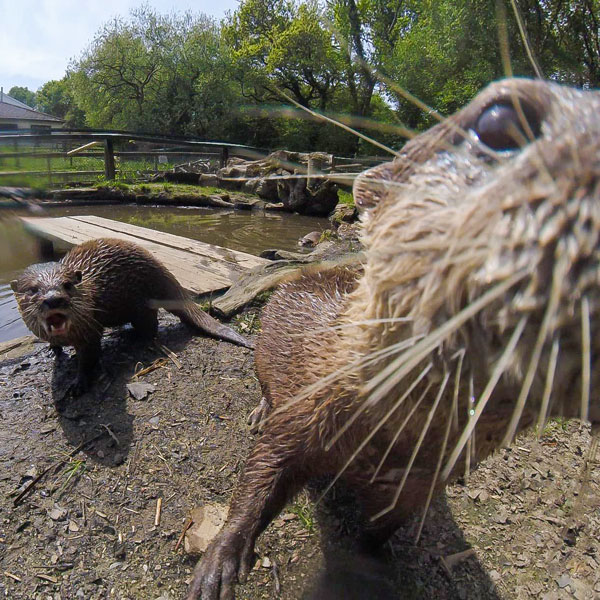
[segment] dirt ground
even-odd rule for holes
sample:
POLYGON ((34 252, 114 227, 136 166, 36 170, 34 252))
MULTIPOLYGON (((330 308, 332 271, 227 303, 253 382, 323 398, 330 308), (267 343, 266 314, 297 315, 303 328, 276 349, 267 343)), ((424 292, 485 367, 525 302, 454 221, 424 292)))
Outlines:
MULTIPOLYGON (((192 337, 173 317, 161 316, 160 342, 178 355, 180 368, 170 360, 136 380, 154 387, 145 399, 135 400, 126 388, 137 365, 146 367, 164 357, 158 349, 138 343, 127 329, 108 333, 103 342, 103 374, 93 391, 57 414, 53 403, 74 373, 74 360, 66 355, 55 364, 45 344, 35 345, 32 353, 0 362, 0 596, 12 599, 124 599, 173 600, 183 598, 196 559, 174 549, 192 508, 207 503, 227 504, 253 440, 245 420, 260 398, 251 351, 210 339, 192 337), (16 506, 17 497, 36 477, 59 461, 64 461, 48 471, 16 506), (69 457, 69 453, 101 433, 96 439, 69 457)), ((396 534, 380 558, 357 555, 342 533, 347 530, 342 500, 335 498, 316 510, 305 493, 293 502, 258 541, 258 562, 247 583, 237 589, 238 599, 437 598, 443 599, 600 598, 600 473, 598 459, 591 456, 589 432, 577 424, 557 421, 548 426, 540 443, 530 435, 485 462, 464 482, 453 485, 433 506, 418 548, 413 545, 418 519, 396 534)))

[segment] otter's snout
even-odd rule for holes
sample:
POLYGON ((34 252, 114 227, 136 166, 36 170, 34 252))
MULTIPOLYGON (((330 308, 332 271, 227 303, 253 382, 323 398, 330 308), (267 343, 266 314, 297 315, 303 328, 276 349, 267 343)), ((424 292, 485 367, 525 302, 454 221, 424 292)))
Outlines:
POLYGON ((50 310, 63 309, 68 308, 69 304, 69 300, 63 296, 59 291, 53 291, 46 294, 41 304, 41 308, 46 310, 50 310))

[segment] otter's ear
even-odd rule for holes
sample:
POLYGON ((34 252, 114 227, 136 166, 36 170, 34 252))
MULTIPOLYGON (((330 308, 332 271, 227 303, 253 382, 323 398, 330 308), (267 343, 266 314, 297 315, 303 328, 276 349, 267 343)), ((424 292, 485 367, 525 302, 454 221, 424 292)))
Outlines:
POLYGON ((12 280, 10 283, 11 289, 15 292, 19 291, 18 290, 18 281, 16 280, 12 280))
POLYGON ((77 283, 80 283, 82 280, 82 272, 81 270, 77 270, 76 272, 75 270, 75 277, 77 281, 77 283))

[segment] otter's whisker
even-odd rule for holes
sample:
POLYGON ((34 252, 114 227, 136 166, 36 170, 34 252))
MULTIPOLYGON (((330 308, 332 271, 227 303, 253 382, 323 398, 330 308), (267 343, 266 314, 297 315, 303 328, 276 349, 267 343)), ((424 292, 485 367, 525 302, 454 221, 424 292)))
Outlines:
POLYGON ((430 410, 426 421, 423 427, 418 440, 414 448, 408 463, 404 471, 403 477, 396 491, 393 501, 388 507, 371 517, 370 521, 374 521, 394 509, 397 503, 411 470, 417 455, 421 447, 432 420, 447 384, 450 374, 446 371, 435 400, 430 410))
POLYGON ((452 413, 453 417, 449 420, 453 425, 454 432, 458 430, 459 417, 458 412, 458 397, 459 393, 460 381, 462 370, 463 363, 466 352, 467 351, 463 348, 456 353, 452 358, 458 357, 459 361, 457 367, 455 378, 453 396, 453 408, 452 413))
POLYGON ((433 384, 433 382, 429 382, 428 384, 417 400, 404 420, 398 428, 392 440, 389 444, 376 469, 370 480, 370 484, 374 482, 390 452, 404 429, 414 414, 429 391, 433 384))
MULTIPOLYGON (((350 456, 348 459, 319 497, 317 503, 321 501, 362 450, 389 419, 392 415, 402 404, 406 398, 414 389, 433 366, 431 362, 420 374, 411 385, 408 389, 384 416, 373 428, 367 436, 350 456)), ((339 437, 339 435, 324 447, 328 451, 339 437)))
POLYGON ((421 334, 404 340, 398 343, 360 357, 350 362, 345 366, 337 369, 329 375, 306 387, 298 394, 285 403, 264 419, 265 423, 281 412, 285 412, 290 407, 299 402, 308 398, 314 394, 322 390, 330 384, 338 380, 345 375, 353 372, 361 367, 368 366, 382 359, 400 352, 404 351, 423 337, 421 334))
POLYGON ((558 338, 553 341, 546 377, 542 401, 538 417, 537 428, 537 438, 540 439, 548 417, 550 398, 553 386, 555 372, 557 363, 559 348, 560 346, 558 338))
POLYGON ((553 270, 553 279, 547 307, 540 327, 532 353, 527 372, 523 381, 522 387, 514 409, 505 435, 501 445, 508 445, 512 442, 524 409, 534 377, 537 371, 543 347, 545 343, 560 300, 564 277, 568 269, 567 258, 561 258, 556 264, 553 270))
MULTIPOLYGON (((397 409, 433 367, 433 363, 430 362, 419 374, 399 399, 385 415, 376 426, 372 433, 374 434, 388 419, 397 409)), ((325 450, 329 451, 332 447, 356 420, 368 407, 368 402, 364 401, 361 405, 333 437, 328 444, 325 445, 325 450)), ((371 434, 366 441, 370 440, 372 436, 371 434)), ((360 449, 362 449, 364 442, 361 445, 360 449)))
MULTIPOLYGON (((458 419, 458 396, 459 384, 463 361, 465 354, 465 350, 463 349, 454 356, 458 356, 459 361, 456 371, 452 405, 450 412, 451 418, 448 419, 435 471, 434 472, 417 533, 415 537, 415 546, 419 541, 436 485, 449 438, 450 430, 455 418, 458 419)), ((458 425, 456 421, 455 427, 458 425)))
MULTIPOLYGON (((469 475, 470 477, 471 460, 474 449, 473 434, 471 434, 467 441, 465 456, 465 481, 468 481, 469 475)), ((470 418, 473 408, 475 402, 474 391, 474 387, 473 376, 471 375, 469 379, 469 393, 467 407, 467 418, 470 418)))
POLYGON ((426 357, 437 347, 471 318, 506 292, 514 285, 528 275, 529 269, 518 272, 489 290, 435 330, 414 346, 400 356, 369 381, 364 388, 366 392, 374 390, 367 400, 368 405, 373 405, 381 399, 426 357))
POLYGON ((316 119, 331 123, 345 130, 379 148, 395 156, 399 156, 399 153, 383 144, 340 122, 318 113, 302 105, 280 89, 276 89, 279 93, 298 108, 306 112, 311 115, 316 119))
POLYGON ((525 28, 520 10, 515 0, 511 0, 511 4, 519 29, 520 34, 530 62, 536 74, 539 79, 544 79, 544 76, 534 54, 525 28))
POLYGON ((588 422, 590 394, 591 368, 591 344, 590 321, 590 311, 588 298, 584 296, 581 302, 581 317, 582 339, 582 366, 581 389, 581 402, 580 417, 582 422, 588 422))
POLYGON ((447 480, 471 434, 477 423, 493 391, 501 376, 506 369, 510 361, 527 322, 527 317, 522 317, 515 329, 503 353, 499 359, 483 391, 471 417, 467 423, 448 460, 441 476, 442 481, 447 480))

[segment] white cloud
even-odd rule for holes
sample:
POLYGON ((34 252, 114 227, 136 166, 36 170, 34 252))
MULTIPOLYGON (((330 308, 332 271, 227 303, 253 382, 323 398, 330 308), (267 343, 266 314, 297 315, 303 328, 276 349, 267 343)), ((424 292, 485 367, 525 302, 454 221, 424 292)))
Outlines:
MULTIPOLYGON (((15 85, 25 86, 34 91, 46 81, 62 78, 71 58, 77 58, 93 39, 95 33, 107 22, 116 16, 127 16, 132 8, 140 7, 142 0, 0 0, 0 86, 4 87, 5 92, 15 85)), ((210 0, 151 0, 145 3, 160 13, 181 12, 188 10, 205 13, 218 19, 222 18, 227 10, 234 11, 238 4, 238 0, 221 0, 217 3, 210 0)))

